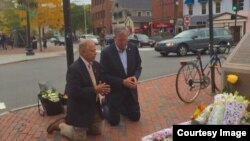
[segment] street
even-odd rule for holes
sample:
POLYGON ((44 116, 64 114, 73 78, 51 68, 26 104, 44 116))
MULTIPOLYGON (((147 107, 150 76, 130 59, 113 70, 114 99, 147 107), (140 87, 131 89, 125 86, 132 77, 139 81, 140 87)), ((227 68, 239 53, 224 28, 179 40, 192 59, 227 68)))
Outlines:
MULTIPOLYGON (((1 102, 4 102, 6 106, 6 109, 0 111, 0 114, 5 112, 32 105, 37 104, 37 95, 39 91, 38 81, 47 81, 49 82, 62 93, 64 92, 66 71, 67 67, 66 62, 66 56, 58 56, 60 57, 47 58, 16 63, 4 65, 0 65, 0 74, 1 78, 0 87, 1 91, 0 98, 1 102)), ((170 54, 170 55, 166 57, 162 57, 159 53, 155 52, 153 48, 140 48, 140 52, 142 60, 142 68, 143 66, 142 74, 139 81, 142 81, 162 76, 176 73, 179 67, 179 60, 190 60, 195 58, 195 55, 191 54, 186 57, 179 57, 174 54, 170 54)), ((96 59, 98 62, 100 57, 100 53, 98 52, 96 59)), ((202 59, 207 60, 209 56, 205 54, 202 59)), ((74 59, 78 58, 78 53, 74 55, 74 59)))

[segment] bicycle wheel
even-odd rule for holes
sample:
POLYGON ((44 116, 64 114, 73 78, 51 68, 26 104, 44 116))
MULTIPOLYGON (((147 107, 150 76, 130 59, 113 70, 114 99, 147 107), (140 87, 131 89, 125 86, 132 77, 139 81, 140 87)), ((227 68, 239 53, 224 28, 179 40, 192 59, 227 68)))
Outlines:
POLYGON ((194 101, 199 94, 201 87, 201 83, 202 83, 201 79, 201 75, 200 71, 197 66, 193 63, 191 62, 186 63, 188 64, 182 65, 177 74, 176 79, 176 91, 178 96, 182 101, 186 103, 190 103, 194 101))
POLYGON ((223 85, 221 80, 223 72, 222 71, 222 66, 224 62, 226 59, 226 57, 224 56, 219 56, 219 59, 215 61, 214 65, 213 65, 215 68, 215 89, 219 92, 221 92, 223 88, 223 85))

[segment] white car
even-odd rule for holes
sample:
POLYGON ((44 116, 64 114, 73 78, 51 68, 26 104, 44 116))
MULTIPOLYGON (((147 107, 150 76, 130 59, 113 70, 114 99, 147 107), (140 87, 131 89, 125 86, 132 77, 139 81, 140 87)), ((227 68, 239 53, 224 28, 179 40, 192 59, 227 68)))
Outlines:
POLYGON ((96 36, 91 34, 84 34, 80 36, 80 41, 83 41, 87 39, 91 39, 93 42, 94 40, 94 42, 96 45, 100 43, 99 42, 96 36))

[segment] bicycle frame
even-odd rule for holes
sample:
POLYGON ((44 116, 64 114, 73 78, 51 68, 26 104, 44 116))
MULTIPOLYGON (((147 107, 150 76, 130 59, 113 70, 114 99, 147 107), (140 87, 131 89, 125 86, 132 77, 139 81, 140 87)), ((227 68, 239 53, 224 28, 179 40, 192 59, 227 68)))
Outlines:
MULTIPOLYGON (((220 59, 219 58, 217 53, 216 50, 212 56, 211 56, 209 60, 203 68, 203 64, 200 53, 198 54, 197 58, 197 62, 196 63, 201 72, 202 76, 205 76, 204 72, 210 64, 212 67, 216 61, 220 59)), ((205 75, 208 75, 210 71, 209 70, 208 74, 205 75)))

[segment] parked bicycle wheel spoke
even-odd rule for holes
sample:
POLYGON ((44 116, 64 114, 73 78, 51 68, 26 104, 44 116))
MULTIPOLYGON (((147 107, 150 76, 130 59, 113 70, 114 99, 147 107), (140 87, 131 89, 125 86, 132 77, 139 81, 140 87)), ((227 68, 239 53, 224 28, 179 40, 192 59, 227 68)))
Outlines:
POLYGON ((179 70, 177 74, 176 81, 176 88, 177 94, 182 101, 188 103, 192 102, 198 95, 200 91, 201 87, 201 76, 200 72, 198 68, 195 64, 190 62, 185 65, 182 66, 179 70))

